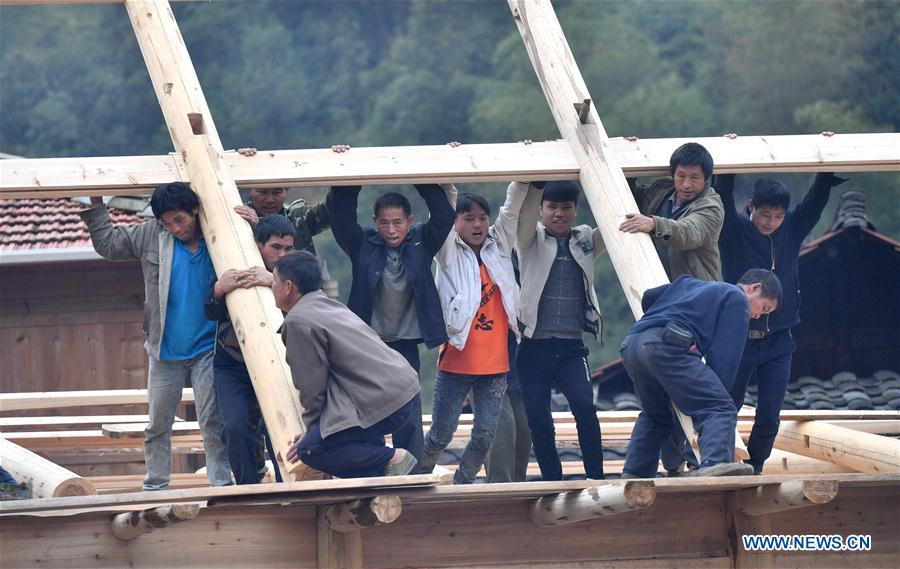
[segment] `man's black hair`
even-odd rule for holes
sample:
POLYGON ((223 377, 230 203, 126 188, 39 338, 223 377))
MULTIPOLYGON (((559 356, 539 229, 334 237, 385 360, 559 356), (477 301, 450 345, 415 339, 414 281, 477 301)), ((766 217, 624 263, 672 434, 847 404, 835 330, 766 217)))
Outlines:
POLYGON ((288 235, 294 237, 296 232, 294 225, 290 221, 287 217, 281 214, 268 214, 260 219, 254 231, 255 240, 261 245, 265 245, 273 235, 280 237, 288 235))
POLYGON ((472 211, 473 207, 478 206, 484 211, 487 216, 491 216, 491 210, 487 201, 480 195, 469 193, 463 193, 458 195, 456 203, 456 214, 461 215, 472 211))
POLYGON ((786 185, 777 180, 769 178, 764 178, 756 181, 751 197, 754 207, 769 206, 769 207, 782 208, 787 211, 790 205, 790 193, 786 185))
POLYGON ((319 259, 307 251, 292 251, 281 257, 276 263, 274 268, 278 273, 279 278, 283 281, 292 281, 302 295, 321 289, 321 267, 319 259))
POLYGON ((199 206, 199 201, 197 195, 190 189, 188 185, 182 182, 172 182, 174 183, 163 184, 157 187, 153 193, 150 202, 151 208, 156 219, 160 219, 163 214, 169 211, 184 211, 191 215, 199 206))
POLYGON ((783 296, 782 285, 779 278, 771 271, 765 269, 756 268, 747 270, 742 277, 738 280, 738 284, 752 285, 758 283, 762 285, 761 296, 770 300, 774 300, 780 304, 783 296))
POLYGON ((677 166, 700 166, 704 175, 704 180, 709 180, 712 174, 714 165, 712 156, 705 147, 697 143, 691 142, 682 145, 675 150, 670 158, 670 173, 673 177, 677 166))
POLYGON ((404 196, 395 192, 390 192, 382 195, 376 200, 373 209, 373 215, 377 218, 382 209, 395 207, 403 209, 404 213, 407 217, 411 215, 411 205, 408 199, 404 196))
POLYGON ((541 199, 541 203, 546 202, 552 202, 559 203, 572 202, 577 205, 580 192, 580 185, 574 181, 553 181, 547 183, 544 188, 543 194, 541 199))

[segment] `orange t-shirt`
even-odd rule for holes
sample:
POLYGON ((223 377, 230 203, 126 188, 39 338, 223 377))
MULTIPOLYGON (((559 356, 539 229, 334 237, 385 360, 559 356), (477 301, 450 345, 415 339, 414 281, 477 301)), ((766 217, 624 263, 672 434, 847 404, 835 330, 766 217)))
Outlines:
POLYGON ((508 347, 508 320, 502 301, 500 288, 492 282, 484 265, 480 263, 481 297, 480 304, 472 323, 465 347, 462 352, 447 342, 440 347, 438 369, 445 372, 470 375, 496 375, 509 371, 508 347))

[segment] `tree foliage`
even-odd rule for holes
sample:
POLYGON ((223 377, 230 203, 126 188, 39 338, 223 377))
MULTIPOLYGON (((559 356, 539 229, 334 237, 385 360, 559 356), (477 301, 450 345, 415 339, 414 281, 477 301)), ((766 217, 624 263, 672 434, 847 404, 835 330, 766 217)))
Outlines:
MULTIPOLYGON (((439 144, 455 139, 470 143, 552 139, 559 135, 506 4, 495 0, 307 1, 176 3, 173 7, 225 147, 306 148, 342 143, 357 146, 439 144)), ((785 1, 555 1, 560 22, 610 136, 668 137, 713 136, 729 132, 756 134, 897 131, 900 127, 900 1, 785 1)), ((123 6, 8 6, 0 8, 0 151, 28 156, 130 155, 166 153, 172 146, 123 6)), ((613 358, 631 317, 609 262, 598 264, 597 281, 607 322, 607 345, 592 354, 593 364, 613 358)), ((879 230, 898 238, 897 174, 853 175, 853 182, 869 192, 870 214, 879 230)), ((349 266, 329 236, 322 236, 319 246, 347 293, 349 266)), ((475 187, 499 207, 506 186, 486 183, 475 187)), ((811 180, 809 175, 786 176, 798 199, 811 180)), ((360 220, 368 220, 375 191, 363 193, 360 220)), ((420 217, 426 216, 415 193, 407 190, 420 217)), ((592 223, 589 209, 583 204, 579 220, 592 223)), ((322 192, 305 192, 315 200, 322 192)))

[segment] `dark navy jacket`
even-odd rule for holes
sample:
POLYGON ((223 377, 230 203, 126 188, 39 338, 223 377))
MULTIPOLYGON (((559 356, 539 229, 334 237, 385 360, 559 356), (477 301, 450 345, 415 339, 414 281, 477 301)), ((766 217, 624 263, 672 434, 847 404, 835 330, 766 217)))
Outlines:
POLYGON ((751 329, 773 332, 791 328, 800 322, 799 310, 800 298, 798 269, 800 249, 803 241, 819 220, 830 196, 830 188, 841 180, 828 173, 819 173, 805 197, 795 208, 787 212, 783 224, 770 236, 765 236, 758 232, 751 222, 748 210, 738 214, 734 201, 734 175, 717 175, 713 184, 722 199, 725 210, 724 223, 719 239, 723 278, 725 282, 736 283, 748 269, 755 268, 773 270, 780 280, 783 288, 783 298, 776 311, 750 323, 751 329))
POLYGON ((663 327, 672 320, 691 331, 698 349, 705 356, 708 365, 726 387, 732 385, 742 356, 748 333, 749 314, 747 297, 738 286, 719 282, 702 281, 681 275, 672 283, 647 290, 642 297, 643 317, 631 328, 630 335, 656 327, 663 327))
MULTIPOLYGON (((431 269, 433 257, 442 246, 455 221, 455 211, 449 202, 446 193, 438 184, 415 185, 429 209, 430 217, 426 223, 413 224, 400 250, 403 269, 412 287, 417 318, 423 341, 429 349, 448 341, 441 303, 431 269)), ((387 246, 374 228, 363 229, 357 222, 357 208, 361 186, 334 188, 332 196, 331 227, 336 241, 350 258, 352 265, 352 283, 347 306, 365 322, 371 325, 375 290, 382 278, 387 256, 387 246)))

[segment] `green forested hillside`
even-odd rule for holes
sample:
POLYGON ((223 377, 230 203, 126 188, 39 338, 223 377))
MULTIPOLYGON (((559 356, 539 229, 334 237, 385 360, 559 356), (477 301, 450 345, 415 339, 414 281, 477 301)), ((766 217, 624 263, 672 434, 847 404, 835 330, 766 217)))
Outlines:
MULTIPOLYGON (((559 137, 507 7, 499 0, 248 1, 177 3, 173 6, 225 147, 255 146, 264 149, 326 147, 339 142, 355 146, 493 142, 559 137)), ((602 119, 610 136, 668 137, 713 136, 729 132, 761 134, 898 131, 900 121, 900 1, 683 2, 582 0, 553 2, 602 119)), ((0 152, 30 156, 126 155, 170 152, 170 142, 124 8, 120 5, 0 7, 0 152)), ((593 365, 612 359, 631 318, 608 260, 597 264, 598 289, 607 322, 606 346, 591 351, 593 365)), ((900 238, 897 174, 855 175, 843 188, 857 186, 868 190, 870 215, 880 231, 900 238)), ((346 296, 350 268, 328 234, 317 241, 346 296)), ((489 184, 466 189, 482 192, 499 207, 505 185, 489 184)), ((813 178, 809 175, 784 176, 798 200, 813 178)), ((372 188, 362 203, 369 208, 377 189, 372 188)), ((827 226, 832 214, 830 208, 816 232, 827 226)), ((592 222, 586 203, 580 219, 592 222)), ((417 216, 425 215, 414 198, 417 216)), ((303 192, 314 199, 322 192, 303 192)))

